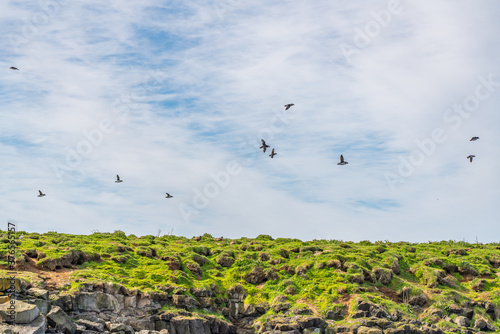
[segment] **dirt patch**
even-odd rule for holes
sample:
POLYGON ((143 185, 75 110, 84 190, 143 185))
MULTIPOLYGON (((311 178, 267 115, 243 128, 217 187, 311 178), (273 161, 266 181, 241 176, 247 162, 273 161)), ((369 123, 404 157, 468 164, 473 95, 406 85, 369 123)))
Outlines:
POLYGON ((312 304, 306 299, 299 299, 295 302, 305 304, 311 310, 315 316, 320 316, 320 313, 318 311, 316 306, 312 304))
MULTIPOLYGON (((42 270, 37 267, 35 260, 31 258, 27 258, 27 262, 22 264, 18 264, 14 267, 15 271, 22 272, 28 272, 36 274, 38 278, 46 283, 46 289, 50 291, 62 289, 61 288, 66 285, 71 284, 71 276, 76 270, 64 268, 52 271, 46 270, 42 270)), ((0 266, 0 269, 10 270, 8 266, 0 266)))
POLYGON ((351 302, 351 300, 355 298, 356 295, 352 295, 346 294, 347 295, 342 295, 342 296, 339 301, 347 308, 345 309, 349 309, 351 302))
POLYGON ((386 287, 378 287, 378 290, 385 296, 393 301, 397 303, 401 303, 400 299, 396 291, 386 287))

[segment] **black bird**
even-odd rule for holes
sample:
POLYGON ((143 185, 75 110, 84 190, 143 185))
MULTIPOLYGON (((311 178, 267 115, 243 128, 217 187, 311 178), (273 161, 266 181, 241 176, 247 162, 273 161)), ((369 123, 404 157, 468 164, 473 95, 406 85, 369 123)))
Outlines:
POLYGON ((277 152, 276 154, 274 148, 273 147, 271 154, 269 155, 272 159, 275 155, 277 155, 277 152))
POLYGON ((270 146, 266 144, 266 142, 262 139, 261 138, 262 144, 262 146, 258 149, 263 149, 264 154, 266 152, 266 148, 269 147, 270 147, 270 146))
POLYGON ((115 183, 120 183, 124 181, 120 179, 119 175, 117 175, 117 181, 116 179, 115 183))
POLYGON ((285 110, 287 110, 291 107, 295 105, 293 104, 286 104, 285 106, 284 104, 285 110))
POLYGON ((345 161, 344 162, 344 158, 343 155, 340 155, 340 162, 336 165, 345 165, 349 163, 345 161))
POLYGON ((11 70, 15 70, 19 71, 19 69, 15 67, 10 67, 11 70))
POLYGON ((480 138, 475 136, 471 138, 470 141, 475 141, 479 139, 480 138))
POLYGON ((473 159, 475 156, 476 155, 470 155, 466 158, 469 159, 472 164, 473 159))
POLYGON ((36 197, 43 197, 47 195, 41 192, 43 191, 39 190, 39 195, 36 197))
POLYGON ((166 193, 166 198, 172 198, 173 196, 168 193, 166 193))

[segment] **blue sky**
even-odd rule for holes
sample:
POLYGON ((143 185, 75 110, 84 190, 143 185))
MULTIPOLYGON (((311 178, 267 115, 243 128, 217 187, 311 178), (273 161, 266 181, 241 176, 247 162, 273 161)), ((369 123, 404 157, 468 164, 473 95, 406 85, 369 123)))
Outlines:
POLYGON ((128 0, 72 2, 65 0, 40 0, 36 5, 9 1, 0 4, 1 43, 0 74, 0 220, 17 222, 19 230, 89 234, 94 230, 141 235, 171 232, 188 237, 205 233, 233 238, 263 234, 307 240, 318 239, 415 241, 444 240, 495 241, 500 232, 500 146, 500 121, 499 24, 500 5, 490 1, 323 1, 314 2, 217 0, 191 1, 128 0), (261 137, 279 154, 273 159, 258 149, 261 137), (337 166, 341 153, 350 164, 337 166), (465 158, 470 154, 477 155, 472 164, 465 158), (125 182, 113 183, 118 173, 125 182), (48 196, 36 197, 39 188, 48 196), (296 104, 286 112, 283 104, 296 104), (473 135, 481 138, 475 142, 468 141, 473 135), (175 197, 166 200, 166 191, 175 197))

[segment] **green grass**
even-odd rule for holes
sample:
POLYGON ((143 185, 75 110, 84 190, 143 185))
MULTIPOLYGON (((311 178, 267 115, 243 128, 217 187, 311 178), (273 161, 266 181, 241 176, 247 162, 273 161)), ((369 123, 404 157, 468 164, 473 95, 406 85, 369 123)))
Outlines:
MULTIPOLYGON (((218 286, 220 294, 240 283, 249 293, 244 303, 255 305, 264 302, 271 304, 277 296, 284 295, 294 308, 313 306, 321 314, 340 305, 353 308, 348 301, 358 297, 363 297, 386 306, 389 311, 398 310, 410 316, 414 316, 412 307, 389 298, 386 288, 398 294, 406 287, 411 288, 411 296, 425 293, 429 299, 427 306, 434 304, 439 307, 474 300, 489 300, 500 306, 500 284, 499 269, 493 267, 491 260, 500 258, 499 244, 473 244, 451 241, 420 243, 364 241, 358 243, 335 240, 318 240, 303 242, 297 239, 273 238, 264 234, 253 239, 247 238, 217 241, 210 234, 204 234, 200 241, 171 235, 159 237, 151 236, 138 237, 119 231, 112 233, 95 233, 91 235, 73 235, 51 232, 42 234, 21 232, 25 237, 18 244, 17 260, 23 262, 23 253, 31 249, 46 255, 36 263, 41 266, 48 261, 59 258, 73 251, 100 257, 101 261, 89 261, 82 264, 73 264, 78 268, 72 276, 71 291, 78 290, 84 282, 110 282, 122 285, 130 289, 136 288, 146 292, 159 291, 166 287, 187 291, 191 288, 206 288, 213 284, 218 286), (268 280, 259 286, 245 282, 245 277, 258 265, 265 271, 274 270, 278 279, 268 280), (399 274, 394 273, 388 287, 375 281, 375 269, 387 270, 399 268, 399 274), (457 287, 450 287, 439 284, 438 277, 456 277, 457 287), (474 291, 472 287, 480 274, 486 281, 483 291, 474 291), (231 259, 235 262, 229 267, 220 266, 221 259, 231 259), (355 281, 364 276, 364 282, 355 281)), ((8 245, 5 231, 0 231, 0 254, 6 254, 8 245)), ((7 265, 6 256, 0 256, 0 264, 7 265)))

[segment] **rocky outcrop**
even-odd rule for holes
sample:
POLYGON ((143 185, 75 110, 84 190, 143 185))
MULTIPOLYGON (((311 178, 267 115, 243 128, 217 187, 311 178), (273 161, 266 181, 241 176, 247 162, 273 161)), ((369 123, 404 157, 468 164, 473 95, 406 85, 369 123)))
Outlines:
POLYGON ((74 334, 76 330, 76 325, 68 315, 59 307, 55 305, 47 315, 47 321, 50 326, 59 328, 61 330, 66 334, 74 334))
POLYGON ((35 305, 31 304, 18 300, 14 300, 0 304, 0 316, 3 320, 7 322, 12 320, 11 316, 13 313, 15 317, 14 322, 17 324, 28 324, 34 321, 40 314, 39 308, 35 305))
MULTIPOLYGON (((359 298, 352 301, 349 308, 339 304, 321 316, 314 315, 310 307, 298 307, 292 303, 291 294, 279 294, 270 303, 244 304, 249 292, 240 284, 223 291, 215 284, 202 288, 163 287, 164 292, 146 293, 109 283, 83 284, 82 290, 71 294, 52 292, 37 288, 25 288, 22 294, 23 301, 16 301, 16 305, 21 306, 18 320, 25 323, 0 326, 0 333, 40 333, 93 334, 97 333, 188 334, 237 333, 272 333, 321 334, 338 333, 393 334, 397 333, 440 334, 445 333, 434 325, 439 321, 452 328, 460 327, 464 332, 471 333, 494 331, 493 321, 500 315, 500 311, 496 304, 489 302, 465 302, 461 304, 452 304, 443 310, 432 307, 426 310, 423 318, 432 320, 428 323, 408 318, 401 312, 396 310, 390 313, 384 305, 379 305, 366 298, 359 298), (201 315, 193 310, 203 309, 222 313, 228 321, 208 315, 201 315), (263 321, 258 319, 270 309, 276 314, 263 321), (175 311, 159 311, 165 304, 176 307, 175 311), (473 311, 478 307, 485 309, 478 314, 473 311)), ((406 301, 416 312, 421 312, 428 301, 424 293, 412 295, 410 289, 404 288, 409 297, 406 301)), ((269 270, 255 269, 250 277, 260 277, 256 282, 269 279, 269 270)), ((378 282, 392 269, 370 272, 378 282)), ((284 280, 286 291, 293 292, 287 288, 295 288, 293 280, 284 280)), ((7 308, 10 303, 3 303, 0 308, 7 308)))

